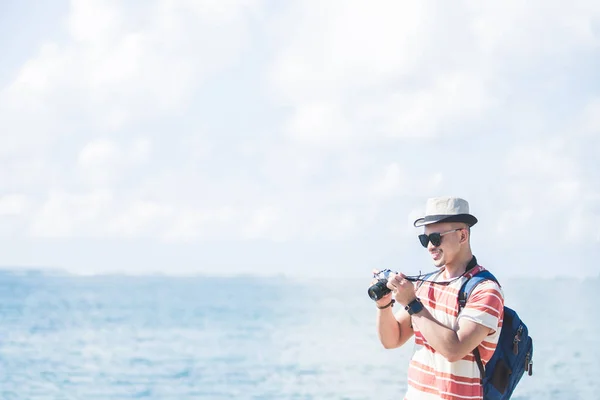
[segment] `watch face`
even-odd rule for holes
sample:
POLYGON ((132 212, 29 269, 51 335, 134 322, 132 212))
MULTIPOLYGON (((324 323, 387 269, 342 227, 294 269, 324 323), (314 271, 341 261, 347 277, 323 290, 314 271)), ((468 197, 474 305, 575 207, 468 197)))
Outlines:
POLYGON ((411 315, 418 313, 423 309, 423 305, 418 298, 417 298, 406 306, 405 308, 408 312, 410 316, 411 315))

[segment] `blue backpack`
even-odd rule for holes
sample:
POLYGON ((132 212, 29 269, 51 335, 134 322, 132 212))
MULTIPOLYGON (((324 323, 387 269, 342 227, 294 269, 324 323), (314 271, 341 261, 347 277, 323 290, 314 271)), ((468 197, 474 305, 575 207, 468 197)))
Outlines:
MULTIPOLYGON (((503 324, 495 352, 484 368, 482 363, 478 348, 474 349, 473 353, 482 376, 483 394, 483 400, 506 400, 510 398, 515 388, 526 371, 530 377, 532 375, 533 359, 533 341, 529 335, 528 328, 515 311, 508 307, 504 306, 503 324)), ((464 283, 459 292, 459 310, 465 307, 470 294, 477 285, 485 280, 492 280, 498 283, 497 279, 488 271, 484 270, 472 277, 464 283)))

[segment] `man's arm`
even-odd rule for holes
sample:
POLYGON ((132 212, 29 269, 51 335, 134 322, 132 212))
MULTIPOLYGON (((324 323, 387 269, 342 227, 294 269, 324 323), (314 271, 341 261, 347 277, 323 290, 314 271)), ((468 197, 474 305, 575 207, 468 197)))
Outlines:
POLYGON ((425 307, 422 311, 417 314, 413 315, 413 322, 419 329, 423 336, 432 347, 449 361, 452 362, 460 360, 473 351, 493 330, 485 326, 464 318, 459 319, 458 329, 455 331, 440 324, 430 313, 425 307))
POLYGON ((411 319, 408 313, 403 309, 399 310, 395 316, 391 307, 390 307, 377 311, 377 326, 379 338, 384 348, 391 349, 399 347, 406 343, 412 336, 414 332, 411 325, 411 319))
MULTIPOLYGON (((439 353, 451 362, 458 361, 474 350, 488 335, 498 329, 498 324, 502 316, 504 303, 502 294, 498 285, 490 280, 478 285, 471 295, 465 307, 459 316, 457 330, 446 327, 436 320, 426 308, 412 316, 412 322, 421 332, 426 341, 439 353)), ((405 280, 402 274, 387 284, 395 291, 395 298, 401 304, 407 304, 416 298, 413 284, 405 280)))

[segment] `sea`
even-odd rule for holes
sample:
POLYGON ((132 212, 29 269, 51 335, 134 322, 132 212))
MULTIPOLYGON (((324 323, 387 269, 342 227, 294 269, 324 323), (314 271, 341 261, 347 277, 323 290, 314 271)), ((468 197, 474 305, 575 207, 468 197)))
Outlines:
MULTIPOLYGON (((399 349, 385 350, 379 343, 375 326, 376 309, 366 293, 370 278, 365 280, 238 276, 234 277, 82 276, 34 271, 4 270, 0 272, 0 399, 54 400, 133 399, 292 399, 296 400, 323 399, 402 399, 407 386, 407 366, 414 347, 410 343, 399 349)), ((551 279, 516 278, 503 281, 507 305, 515 309, 527 324, 534 341, 533 375, 523 377, 512 398, 516 400, 553 399, 600 399, 600 347, 599 330, 600 278, 555 278, 551 279)))

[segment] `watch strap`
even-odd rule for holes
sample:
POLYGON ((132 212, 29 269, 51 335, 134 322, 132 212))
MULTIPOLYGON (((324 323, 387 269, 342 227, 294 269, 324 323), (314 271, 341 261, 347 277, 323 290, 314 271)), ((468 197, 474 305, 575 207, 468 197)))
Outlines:
POLYGON ((418 313, 423 310, 424 307, 419 298, 416 298, 416 299, 412 301, 408 304, 405 306, 405 310, 410 314, 408 315, 413 315, 418 313))

